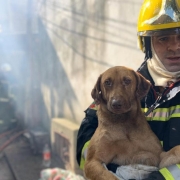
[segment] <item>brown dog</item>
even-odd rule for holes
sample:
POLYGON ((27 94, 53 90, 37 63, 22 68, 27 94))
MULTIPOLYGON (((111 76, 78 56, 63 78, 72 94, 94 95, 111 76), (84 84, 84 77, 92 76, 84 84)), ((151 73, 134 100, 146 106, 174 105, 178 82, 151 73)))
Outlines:
MULTIPOLYGON (((141 110, 140 99, 146 95, 150 87, 150 83, 142 76, 131 69, 121 66, 117 66, 107 70, 99 77, 91 94, 93 98, 98 106, 97 114, 98 118, 98 126, 90 142, 88 150, 87 157, 84 169, 85 177, 89 180, 119 180, 114 175, 104 168, 102 164, 115 163, 119 165, 140 164, 154 166, 159 166, 162 149, 161 145, 158 139, 151 130, 142 111, 141 110)), ((170 163, 171 159, 168 161, 164 160, 166 164, 170 163)), ((167 154, 162 154, 162 158, 167 156, 167 154)), ((160 165, 163 167, 164 162, 160 165)))

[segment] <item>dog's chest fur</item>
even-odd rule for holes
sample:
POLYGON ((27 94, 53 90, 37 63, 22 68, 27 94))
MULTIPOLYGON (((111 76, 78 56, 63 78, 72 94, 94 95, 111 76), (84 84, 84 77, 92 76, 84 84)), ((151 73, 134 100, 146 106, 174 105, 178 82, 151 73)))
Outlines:
POLYGON ((159 162, 159 154, 162 150, 160 143, 156 136, 151 132, 150 128, 145 119, 142 119, 133 124, 129 122, 110 122, 110 123, 101 117, 99 119, 99 125, 95 133, 93 140, 98 147, 96 152, 97 156, 101 157, 102 161, 106 163, 112 162, 120 165, 133 164, 144 164, 157 166, 159 162))

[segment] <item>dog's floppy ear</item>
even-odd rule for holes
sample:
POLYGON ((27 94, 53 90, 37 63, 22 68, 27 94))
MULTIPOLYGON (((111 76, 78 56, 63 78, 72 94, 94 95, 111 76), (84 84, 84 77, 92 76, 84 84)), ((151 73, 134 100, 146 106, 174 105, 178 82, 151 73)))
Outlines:
POLYGON ((140 73, 136 72, 134 73, 136 73, 137 81, 137 89, 136 93, 138 98, 142 99, 148 92, 150 88, 151 84, 147 79, 143 77, 140 73))
POLYGON ((91 95, 93 99, 94 99, 96 104, 99 104, 100 102, 101 91, 100 87, 101 77, 102 76, 101 74, 98 78, 96 83, 94 87, 91 92, 91 95))

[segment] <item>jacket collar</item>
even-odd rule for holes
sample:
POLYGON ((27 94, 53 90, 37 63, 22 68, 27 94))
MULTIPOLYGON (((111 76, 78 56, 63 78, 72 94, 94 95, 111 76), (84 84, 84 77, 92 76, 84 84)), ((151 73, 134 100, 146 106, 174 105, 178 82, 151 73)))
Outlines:
POLYGON ((138 71, 141 75, 150 81, 153 86, 155 85, 155 84, 148 70, 147 63, 145 63, 143 67, 138 71))
MULTIPOLYGON (((178 82, 174 83, 170 86, 165 88, 162 94, 157 96, 155 102, 150 106, 148 110, 145 114, 147 116, 157 107, 163 103, 171 99, 175 96, 176 96, 176 94, 180 92, 180 81, 176 81, 178 82)), ((151 82, 153 91, 154 91, 154 94, 157 95, 155 91, 155 88, 156 90, 155 84, 149 72, 147 67, 147 63, 144 64, 144 65, 138 72, 147 79, 151 82)))

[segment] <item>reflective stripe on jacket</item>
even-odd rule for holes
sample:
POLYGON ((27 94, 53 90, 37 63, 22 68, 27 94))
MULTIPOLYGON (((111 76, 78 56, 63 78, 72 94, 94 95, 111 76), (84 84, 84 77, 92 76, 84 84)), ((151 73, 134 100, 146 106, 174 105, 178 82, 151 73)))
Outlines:
MULTIPOLYGON (((157 136, 159 140, 163 142, 163 147, 166 152, 175 146, 180 144, 180 96, 180 92, 178 92, 172 99, 168 100, 157 107, 147 116, 147 120, 153 131, 157 136)), ((146 66, 142 68, 140 73, 147 79, 151 82, 152 86, 152 87, 147 95, 141 102, 141 106, 143 111, 146 112, 149 107, 155 102, 158 95, 157 90, 158 92, 158 87, 154 87, 154 82, 151 77, 149 73, 148 74, 147 66, 146 66)))
POLYGON ((163 176, 166 180, 179 180, 180 178, 180 166, 178 163, 177 165, 173 165, 163 168, 160 170, 159 171, 163 176))

